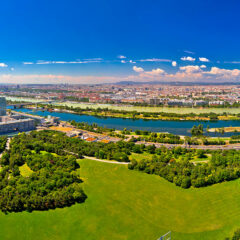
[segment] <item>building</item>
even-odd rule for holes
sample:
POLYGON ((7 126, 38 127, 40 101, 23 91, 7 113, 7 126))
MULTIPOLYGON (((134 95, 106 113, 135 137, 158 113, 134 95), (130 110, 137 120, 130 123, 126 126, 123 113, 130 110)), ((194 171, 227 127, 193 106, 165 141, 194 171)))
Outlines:
POLYGON ((193 102, 192 100, 188 100, 182 99, 184 100, 175 99, 171 99, 173 100, 169 100, 168 103, 169 106, 186 106, 190 107, 193 106, 193 102))
POLYGON ((5 116, 6 114, 6 104, 7 106, 6 101, 5 97, 0 97, 0 116, 5 116))
POLYGON ((149 100, 149 103, 152 105, 158 105, 163 104, 163 101, 161 99, 157 98, 153 98, 149 100))
POLYGON ((35 128, 36 123, 35 120, 29 117, 27 117, 17 113, 11 114, 12 113, 8 114, 6 112, 6 100, 4 97, 0 97, 0 134, 5 133, 9 133, 17 131, 21 132, 26 131, 34 130, 35 128))
POLYGON ((0 133, 8 133, 17 131, 20 132, 34 130, 35 128, 35 121, 32 119, 15 119, 14 116, 13 117, 5 119, 5 121, 1 122, 0 123, 0 133))

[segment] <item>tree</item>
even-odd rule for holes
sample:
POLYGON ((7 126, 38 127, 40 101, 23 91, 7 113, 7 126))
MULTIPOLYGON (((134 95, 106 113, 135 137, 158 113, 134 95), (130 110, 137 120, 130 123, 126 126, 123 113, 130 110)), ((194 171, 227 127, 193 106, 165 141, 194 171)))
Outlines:
POLYGON ((191 130, 192 137, 193 136, 202 136, 203 134, 203 125, 201 124, 197 125, 199 126, 195 126, 195 124, 191 130))
POLYGON ((240 240, 240 229, 237 229, 234 233, 232 240, 240 240))

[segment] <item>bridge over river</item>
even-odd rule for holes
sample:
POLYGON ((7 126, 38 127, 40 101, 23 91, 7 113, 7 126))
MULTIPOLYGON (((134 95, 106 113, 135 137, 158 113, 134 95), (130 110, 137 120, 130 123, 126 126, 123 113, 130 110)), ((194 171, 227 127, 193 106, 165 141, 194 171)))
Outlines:
POLYGON ((54 101, 50 100, 45 100, 47 101, 32 102, 28 102, 18 103, 8 104, 8 107, 13 107, 13 109, 21 108, 32 105, 43 104, 50 104, 54 101))

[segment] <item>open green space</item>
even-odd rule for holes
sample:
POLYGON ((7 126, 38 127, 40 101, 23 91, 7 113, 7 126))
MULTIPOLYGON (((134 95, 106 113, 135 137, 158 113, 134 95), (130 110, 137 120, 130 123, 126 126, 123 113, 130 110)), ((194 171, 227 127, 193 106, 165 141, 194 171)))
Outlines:
POLYGON ((211 154, 205 154, 205 157, 203 158, 199 158, 198 156, 194 156, 192 160, 189 161, 192 162, 203 162, 210 161, 212 156, 211 154))
POLYGON ((154 155, 147 152, 144 152, 140 154, 138 153, 131 153, 130 157, 129 158, 130 160, 135 159, 136 161, 145 160, 151 160, 154 155))
MULTIPOLYGON (((190 113, 194 113, 198 114, 203 113, 208 113, 212 112, 218 114, 220 114, 226 112, 232 114, 236 114, 240 113, 240 108, 192 108, 188 107, 184 108, 172 107, 151 107, 133 106, 123 105, 101 104, 95 104, 97 103, 91 104, 87 103, 61 102, 54 102, 55 105, 60 105, 64 106, 65 105, 70 107, 91 108, 95 109, 98 108, 107 108, 115 110, 135 111, 142 112, 157 112, 178 113, 186 114, 190 113)), ((8 100, 17 101, 30 102, 34 102, 32 103, 39 102, 43 101, 45 100, 39 99, 37 100, 32 98, 28 98, 12 97, 6 96, 7 101, 8 100)))
POLYGON ((39 212, 35 211, 31 213, 24 212, 20 213, 0 214, 0 239, 14 239, 18 240, 27 239, 46 240, 58 239, 62 240, 71 239, 91 240, 100 239, 129 239, 133 240, 150 239, 156 239, 162 234, 172 229, 173 239, 182 240, 215 240, 220 240, 232 234, 236 228, 240 227, 240 180, 233 181, 198 189, 182 189, 170 183, 155 175, 149 175, 136 171, 129 171, 126 166, 122 166, 83 159, 80 160, 81 168, 79 170, 84 181, 84 190, 88 197, 85 203, 59 209, 39 212))
POLYGON ((33 172, 29 167, 26 162, 25 164, 19 167, 20 174, 24 177, 29 177, 33 172))
POLYGON ((62 102, 64 103, 58 102, 53 103, 56 105, 59 105, 72 107, 89 108, 95 109, 100 108, 107 108, 115 110, 135 111, 140 112, 158 112, 177 113, 186 114, 190 113, 194 113, 198 114, 203 113, 208 113, 212 112, 218 114, 220 114, 226 112, 232 114, 236 114, 240 113, 240 108, 194 108, 186 107, 182 108, 176 107, 149 107, 135 106, 121 105, 103 104, 99 104, 93 103, 95 104, 84 103, 80 103, 62 102))

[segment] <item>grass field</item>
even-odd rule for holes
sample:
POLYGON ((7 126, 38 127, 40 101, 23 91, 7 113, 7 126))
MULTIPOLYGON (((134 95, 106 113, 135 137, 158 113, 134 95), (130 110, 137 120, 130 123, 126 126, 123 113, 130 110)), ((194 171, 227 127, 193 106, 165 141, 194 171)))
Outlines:
POLYGON ((78 239, 85 240, 146 240, 155 240, 162 234, 169 230, 173 232, 173 240, 220 240, 230 235, 236 228, 240 227, 240 180, 215 185, 210 187, 198 189, 190 189, 186 190, 179 188, 155 175, 148 175, 140 172, 127 170, 126 166, 122 166, 81 159, 81 175, 84 181, 84 189, 88 196, 88 198, 85 203, 75 205, 69 208, 60 209, 43 212, 24 213, 14 213, 6 215, 0 213, 0 239, 15 240, 58 240, 74 240, 78 239))
MULTIPOLYGON (((106 108, 118 110, 136 111, 141 112, 158 112, 179 113, 184 114, 193 113, 197 113, 195 114, 213 112, 219 114, 226 112, 230 114, 235 114, 240 113, 240 108, 181 108, 175 107, 177 108, 159 107, 151 107, 131 106, 122 105, 100 104, 78 103, 66 102, 62 103, 60 102, 56 102, 53 104, 60 105, 65 105, 75 107, 88 108, 86 107, 93 108, 106 108)), ((30 102, 38 102, 43 101, 45 100, 39 99, 28 98, 12 97, 6 97, 7 100, 17 101, 30 102)))
MULTIPOLYGON (((225 127, 223 128, 225 132, 239 132, 240 131, 240 127, 225 127)), ((217 132, 221 130, 221 128, 211 128, 210 127, 209 132, 215 132, 216 131, 217 132)))
POLYGON ((179 113, 184 114, 193 113, 197 113, 195 114, 204 113, 208 113, 213 112, 219 114, 226 112, 230 114, 235 114, 240 113, 240 108, 187 108, 180 108, 176 107, 172 108, 166 107, 149 107, 135 106, 121 105, 101 104, 95 104, 79 103, 75 103, 65 102, 63 103, 54 103, 57 105, 66 105, 70 107, 73 106, 71 107, 91 108, 95 109, 98 108, 106 108, 117 110, 135 111, 140 112, 158 112, 179 113))
POLYGON ((131 153, 130 160, 135 159, 136 161, 147 160, 152 160, 152 158, 154 155, 155 154, 146 153, 148 152, 144 152, 140 154, 136 153, 131 153))
POLYGON ((25 164, 19 167, 20 173, 23 177, 29 177, 33 172, 29 167, 26 162, 25 164))

